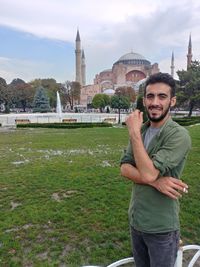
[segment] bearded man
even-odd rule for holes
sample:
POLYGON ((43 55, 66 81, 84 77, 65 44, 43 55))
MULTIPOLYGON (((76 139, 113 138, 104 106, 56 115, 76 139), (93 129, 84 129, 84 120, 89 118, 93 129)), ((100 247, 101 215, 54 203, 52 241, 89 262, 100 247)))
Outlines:
POLYGON ((149 120, 143 124, 143 113, 138 110, 133 111, 126 119, 126 124, 128 129, 130 140, 127 148, 121 160, 121 175, 133 181, 133 186, 132 195, 129 208, 129 217, 132 241, 133 253, 135 261, 137 267, 174 267, 177 254, 180 235, 179 210, 179 206, 178 199, 182 194, 187 192, 188 185, 181 181, 180 179, 186 160, 189 151, 191 147, 191 139, 186 129, 173 121, 170 115, 170 108, 175 106, 176 102, 175 91, 175 81, 168 73, 158 73, 149 77, 146 82, 145 86, 143 102, 146 109, 149 120))

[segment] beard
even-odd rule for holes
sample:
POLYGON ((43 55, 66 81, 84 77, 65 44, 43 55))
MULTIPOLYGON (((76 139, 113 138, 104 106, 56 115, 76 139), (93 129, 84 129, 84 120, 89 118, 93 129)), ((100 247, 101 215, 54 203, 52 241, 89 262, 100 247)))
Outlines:
POLYGON ((147 115, 150 121, 154 122, 158 122, 162 121, 168 114, 171 106, 169 103, 169 106, 167 108, 164 112, 165 113, 162 113, 159 117, 155 118, 151 116, 148 110, 147 111, 147 115))

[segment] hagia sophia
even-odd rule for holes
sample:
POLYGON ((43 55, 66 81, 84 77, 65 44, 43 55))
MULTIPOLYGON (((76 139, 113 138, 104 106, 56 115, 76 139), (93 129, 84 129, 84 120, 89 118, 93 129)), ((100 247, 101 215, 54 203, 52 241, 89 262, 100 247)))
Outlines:
MULTIPOLYGON (((160 72, 158 63, 152 63, 143 56, 137 53, 131 52, 121 56, 113 65, 111 69, 106 69, 95 75, 94 83, 89 85, 86 84, 86 71, 85 56, 84 52, 81 48, 81 41, 79 31, 77 29, 76 42, 75 54, 76 60, 76 81, 81 84, 81 93, 80 98, 79 105, 86 107, 92 103, 92 99, 96 94, 103 93, 109 95, 114 95, 116 88, 123 86, 131 86, 136 92, 139 88, 139 86, 149 75, 160 72)), ((190 65, 192 60, 192 49, 191 34, 189 40, 187 58, 187 69, 190 65)), ((172 52, 171 63, 171 75, 174 76, 174 55, 172 52)))

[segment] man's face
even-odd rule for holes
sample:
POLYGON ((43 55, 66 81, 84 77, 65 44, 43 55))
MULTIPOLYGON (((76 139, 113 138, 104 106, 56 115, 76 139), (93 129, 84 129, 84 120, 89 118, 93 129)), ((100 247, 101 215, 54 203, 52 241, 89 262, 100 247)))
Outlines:
POLYGON ((171 93, 171 87, 164 83, 154 83, 156 84, 151 84, 147 86, 146 90, 146 94, 143 101, 144 101, 144 106, 146 107, 147 113, 148 116, 150 121, 154 122, 158 122, 158 123, 164 120, 169 113, 170 107, 174 106, 176 102, 176 98, 171 96, 170 91, 171 93))

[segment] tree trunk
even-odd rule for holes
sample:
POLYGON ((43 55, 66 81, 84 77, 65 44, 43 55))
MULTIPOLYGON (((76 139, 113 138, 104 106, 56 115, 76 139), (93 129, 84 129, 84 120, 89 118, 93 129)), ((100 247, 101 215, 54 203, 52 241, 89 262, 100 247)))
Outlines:
POLYGON ((6 101, 5 105, 5 109, 4 113, 6 113, 6 114, 10 113, 10 107, 8 103, 6 101))
POLYGON ((118 123, 119 125, 121 121, 120 120, 120 111, 121 109, 119 107, 118 112, 118 123))
POLYGON ((194 103, 192 99, 189 104, 189 112, 188 117, 190 118, 192 116, 192 112, 194 107, 194 103))
POLYGON ((26 103, 22 103, 23 111, 24 112, 26 112, 26 103))
POLYGON ((72 106, 71 104, 71 110, 73 110, 74 105, 73 101, 74 103, 73 99, 73 95, 72 97, 72 101, 71 99, 72 106))

